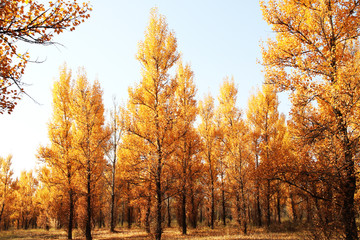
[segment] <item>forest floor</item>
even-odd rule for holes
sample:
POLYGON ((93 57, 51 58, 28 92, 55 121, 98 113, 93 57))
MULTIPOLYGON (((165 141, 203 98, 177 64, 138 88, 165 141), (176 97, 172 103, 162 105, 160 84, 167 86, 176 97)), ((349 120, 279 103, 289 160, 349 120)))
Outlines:
MULTIPOLYGON (((240 230, 234 227, 220 227, 213 229, 204 227, 197 229, 189 229, 188 234, 182 236, 178 228, 172 227, 174 228, 166 228, 162 236, 162 239, 167 240, 183 240, 187 239, 198 240, 218 240, 216 239, 237 240, 294 240, 307 239, 302 233, 294 232, 269 232, 261 228, 250 229, 248 234, 244 235, 240 230)), ((51 230, 37 229, 31 229, 29 230, 16 230, 0 231, 0 239, 8 240, 16 240, 14 239, 22 240, 55 239, 66 239, 66 232, 63 230, 49 229, 51 230)), ((93 232, 93 240, 120 240, 122 239, 127 240, 149 240, 154 238, 152 236, 147 234, 143 229, 135 228, 131 229, 123 228, 118 228, 116 233, 109 233, 109 230, 99 229, 95 229, 93 232)), ((74 239, 85 239, 80 231, 76 230, 74 232, 74 239)))

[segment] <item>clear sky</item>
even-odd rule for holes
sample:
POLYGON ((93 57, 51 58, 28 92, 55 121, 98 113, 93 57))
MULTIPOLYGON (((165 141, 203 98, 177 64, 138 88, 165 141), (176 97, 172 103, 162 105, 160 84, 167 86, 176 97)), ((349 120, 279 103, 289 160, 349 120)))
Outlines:
MULTIPOLYGON (((238 104, 241 109, 245 110, 250 93, 260 86, 263 80, 262 68, 257 60, 261 60, 260 43, 272 35, 271 30, 263 20, 258 1, 254 0, 208 0, 204 1, 193 0, 91 0, 93 10, 89 19, 72 32, 65 32, 54 39, 62 45, 43 47, 31 45, 21 46, 25 50, 29 50, 33 60, 45 61, 40 64, 29 64, 23 77, 23 81, 29 84, 25 89, 39 104, 24 96, 11 115, 6 114, 0 115, 0 155, 5 156, 13 153, 13 167, 17 176, 21 170, 28 170, 36 166, 36 151, 40 144, 47 144, 47 124, 51 118, 52 104, 51 90, 54 81, 58 78, 60 66, 65 62, 72 69, 74 77, 78 67, 85 67, 90 81, 98 79, 104 91, 104 100, 106 107, 111 107, 112 96, 116 96, 119 102, 127 101, 127 88, 140 80, 140 65, 135 58, 138 42, 144 38, 144 32, 149 20, 149 12, 152 7, 158 7, 159 13, 165 15, 170 29, 174 30, 178 41, 178 50, 182 53, 183 61, 191 64, 198 90, 198 99, 202 98, 205 93, 209 92, 216 97, 221 83, 225 76, 233 76, 239 89, 238 98, 238 104)), ((288 104, 282 103, 280 111, 288 111, 288 104)))

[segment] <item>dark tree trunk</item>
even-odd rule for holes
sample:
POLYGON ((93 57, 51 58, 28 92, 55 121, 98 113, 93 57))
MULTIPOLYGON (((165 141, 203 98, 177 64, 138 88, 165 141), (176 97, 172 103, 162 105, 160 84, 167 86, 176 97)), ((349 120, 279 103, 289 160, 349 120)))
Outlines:
MULTIPOLYGON (((222 217, 223 225, 226 226, 226 209, 225 194, 225 190, 223 185, 222 190, 222 217)), ((224 183, 221 184, 224 185, 224 183)))
POLYGON ((131 229, 132 223, 132 206, 130 206, 130 200, 128 197, 127 204, 127 215, 128 229, 131 229))
POLYGON ((293 218, 293 222, 296 222, 298 217, 297 214, 296 207, 294 199, 294 195, 291 191, 290 196, 290 197, 292 212, 293 218))
POLYGON ((185 235, 187 234, 187 230, 186 213, 186 195, 185 190, 183 190, 181 200, 181 218, 182 224, 181 222, 182 228, 182 234, 185 235))
POLYGON ((168 196, 167 201, 167 211, 168 219, 167 226, 170 227, 171 227, 171 212, 170 203, 170 199, 168 196))
MULTIPOLYGON (((262 226, 262 217, 260 203, 260 182, 257 176, 256 183, 256 214, 257 226, 262 226)), ((255 164, 257 169, 259 166, 258 154, 256 154, 255 164)))
POLYGON ((212 182, 211 191, 211 208, 210 212, 211 210, 210 217, 210 225, 211 229, 214 229, 215 213, 215 192, 214 187, 212 182))
POLYGON ((150 196, 148 197, 147 206, 145 218, 145 229, 147 233, 150 233, 151 232, 150 225, 150 220, 151 204, 151 198, 150 196))
POLYGON ((345 178, 343 182, 344 199, 342 209, 342 219, 345 230, 345 240, 358 240, 358 235, 356 221, 356 216, 354 206, 354 197, 356 189, 356 181, 354 163, 352 156, 351 150, 349 145, 347 144, 345 148, 345 178))
POLYGON ((306 219, 307 223, 311 223, 312 221, 313 211, 311 205, 310 199, 307 195, 306 200, 306 210, 307 214, 306 219))
POLYGON ((236 220, 241 228, 242 223, 241 222, 241 205, 240 198, 239 194, 237 190, 235 190, 235 201, 236 199, 235 205, 236 213, 237 217, 236 215, 236 220))
POLYGON ((123 228, 125 216, 125 204, 126 203, 122 202, 122 206, 121 221, 121 225, 123 228))
POLYGON ((197 207, 195 205, 195 197, 193 193, 191 187, 190 189, 190 203, 191 205, 190 222, 192 228, 196 228, 197 226, 197 207))
POLYGON ((0 215, 0 224, 1 222, 3 213, 5 206, 5 199, 4 201, 1 208, 0 215))
POLYGON ((278 190, 277 193, 277 214, 278 222, 280 225, 281 221, 281 212, 280 197, 280 190, 278 190))
POLYGON ((245 185, 241 184, 241 188, 242 204, 242 210, 243 214, 242 215, 243 229, 243 233, 246 234, 247 234, 247 219, 246 212, 247 212, 245 196, 244 190, 244 186, 245 185))
POLYGON ((72 239, 73 220, 74 218, 74 196, 72 189, 70 189, 69 192, 69 214, 68 231, 68 239, 72 239))
POLYGON ((156 183, 156 218, 155 239, 157 240, 161 240, 162 230, 162 197, 161 178, 161 160, 159 160, 159 163, 157 175, 155 185, 156 183))
POLYGON ((111 192, 111 209, 110 218, 111 216, 110 223, 110 232, 114 232, 115 230, 115 197, 115 165, 113 165, 112 181, 111 192))
POLYGON ((85 232, 86 240, 92 240, 91 231, 91 175, 89 170, 88 168, 87 179, 87 200, 86 198, 87 205, 87 209, 86 224, 85 228, 86 226, 85 232))
POLYGON ((101 208, 100 206, 99 213, 99 220, 98 224, 99 230, 103 225, 103 213, 101 208))
POLYGON ((269 227, 271 223, 271 219, 270 204, 270 180, 267 180, 267 184, 266 197, 266 221, 267 227, 269 227))

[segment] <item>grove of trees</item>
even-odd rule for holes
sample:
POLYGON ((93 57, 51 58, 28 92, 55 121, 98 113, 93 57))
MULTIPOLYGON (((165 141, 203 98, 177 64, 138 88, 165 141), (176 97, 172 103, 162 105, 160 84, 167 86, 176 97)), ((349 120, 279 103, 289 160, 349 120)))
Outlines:
MULTIPOLYGON (((107 116, 102 98, 103 94, 99 81, 89 82, 84 69, 79 69, 76 75, 64 64, 53 86, 53 113, 48 125, 49 145, 38 148, 39 171, 23 171, 19 178, 14 178, 11 166, 12 155, 0 159, 0 229, 53 227, 66 229, 68 239, 73 239, 73 228, 81 229, 87 240, 91 240, 93 227, 108 228, 112 231, 126 223, 128 228, 136 226, 144 229, 156 239, 160 240, 165 227, 177 226, 182 234, 201 225, 213 229, 220 225, 235 224, 246 235, 251 227, 269 228, 286 223, 306 229, 313 239, 358 239, 357 222, 360 199, 357 184, 358 179, 360 91, 359 66, 360 0, 269 0, 260 2, 264 18, 271 26, 277 36, 265 43, 262 49, 265 78, 264 83, 249 97, 248 106, 242 110, 236 105, 239 87, 233 78, 225 77, 216 98, 209 93, 199 99, 191 66, 183 62, 174 32, 169 29, 165 17, 152 8, 144 39, 139 44, 136 59, 141 63, 141 79, 128 89, 128 101, 122 105, 115 103, 107 116), (288 119, 279 111, 279 91, 288 91, 292 105, 288 119)), ((8 73, 14 78, 1 74, 6 85, 3 94, 17 100, 17 93, 8 94, 6 88, 16 82, 20 73, 8 73)), ((87 17, 86 9, 77 9, 79 15, 69 15, 67 19, 75 22, 59 26, 59 30, 80 23, 77 19, 87 17)), ((50 41, 51 37, 44 34, 40 40, 30 32, 19 39, 26 41, 50 41)), ((0 112, 12 110, 15 100, 4 100, 0 112)), ((5 57, 12 57, 16 49, 2 52, 5 57)), ((51 15, 44 19, 52 21, 63 15, 51 15)), ((50 5, 50 13, 63 3, 58 1, 57 5, 50 5)), ((20 1, 23 7, 33 1, 20 1)), ((7 33, 0 33, 0 37, 4 40, 7 33)), ((0 3, 0 14, 4 5, 0 3)))

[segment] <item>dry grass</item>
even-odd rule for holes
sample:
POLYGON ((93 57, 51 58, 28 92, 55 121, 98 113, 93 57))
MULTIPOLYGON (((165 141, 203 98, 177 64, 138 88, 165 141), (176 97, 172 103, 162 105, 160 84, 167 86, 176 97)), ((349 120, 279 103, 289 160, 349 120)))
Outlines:
MULTIPOLYGON (((183 240, 187 239, 198 240, 208 240, 206 239, 215 240, 219 239, 234 240, 297 240, 301 239, 297 233, 269 233, 262 229, 256 229, 250 230, 250 233, 246 235, 242 234, 239 230, 233 227, 219 227, 215 229, 204 228, 189 230, 188 235, 182 235, 177 228, 168 228, 164 231, 162 239, 167 240, 183 240)), ((0 239, 36 240, 41 239, 66 239, 66 232, 63 230, 56 230, 52 229, 48 231, 40 229, 33 230, 18 230, 0 231, 0 239)), ((95 230, 93 233, 93 240, 120 240, 122 239, 127 240, 149 240, 153 238, 147 234, 144 230, 135 228, 133 229, 119 228, 117 233, 111 233, 107 230, 95 230)), ((81 232, 74 230, 74 239, 83 239, 81 232)))

